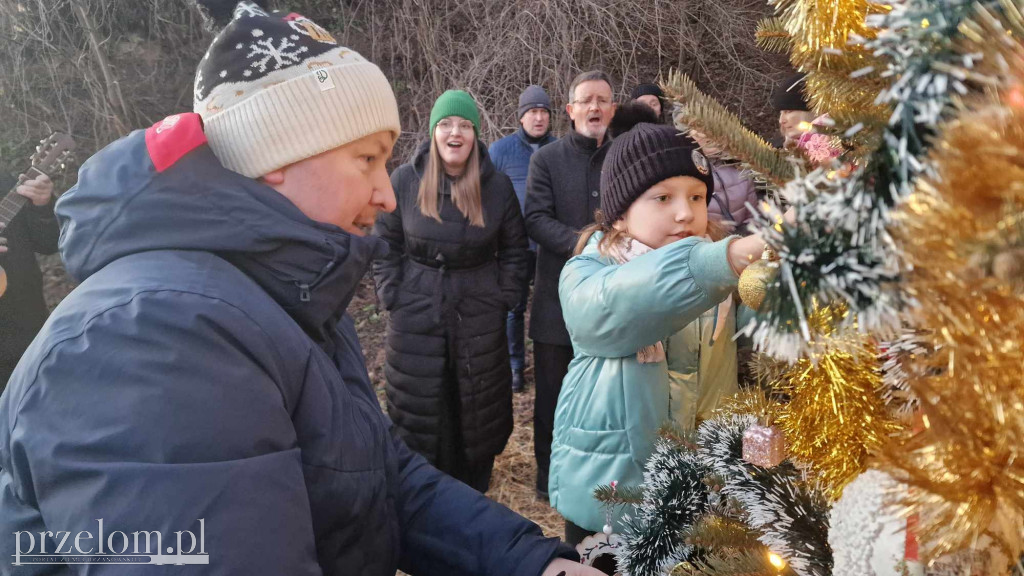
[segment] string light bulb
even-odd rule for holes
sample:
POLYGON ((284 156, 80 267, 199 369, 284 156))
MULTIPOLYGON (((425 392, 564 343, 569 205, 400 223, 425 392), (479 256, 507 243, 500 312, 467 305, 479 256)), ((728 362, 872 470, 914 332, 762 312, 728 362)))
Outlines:
POLYGON ((786 565, 785 561, 778 555, 770 551, 768 557, 770 563, 778 570, 782 570, 786 565))

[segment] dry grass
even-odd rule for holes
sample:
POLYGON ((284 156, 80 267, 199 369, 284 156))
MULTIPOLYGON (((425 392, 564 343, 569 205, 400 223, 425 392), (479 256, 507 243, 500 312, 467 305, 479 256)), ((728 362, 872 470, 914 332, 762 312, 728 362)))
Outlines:
POLYGON ((507 447, 503 453, 497 457, 493 476, 488 496, 538 524, 548 536, 563 537, 564 520, 546 501, 537 499, 534 490, 536 471, 533 449, 533 402, 535 389, 531 371, 528 375, 529 389, 524 393, 514 395, 515 429, 507 447))

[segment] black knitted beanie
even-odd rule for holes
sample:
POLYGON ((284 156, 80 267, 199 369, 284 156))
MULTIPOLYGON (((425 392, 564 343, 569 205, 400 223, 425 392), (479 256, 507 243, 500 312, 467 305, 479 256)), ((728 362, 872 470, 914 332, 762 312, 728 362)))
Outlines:
POLYGON ((796 73, 788 76, 781 81, 775 88, 772 94, 771 100, 773 108, 778 112, 789 110, 790 111, 810 111, 805 92, 805 74, 801 73, 796 73))
POLYGON ((714 182, 710 164, 694 141, 674 127, 641 122, 613 139, 603 165, 601 179, 601 209, 606 223, 610 224, 621 218, 636 199, 659 182, 677 176, 690 176, 704 182, 707 188, 706 200, 709 204, 714 190, 714 182))

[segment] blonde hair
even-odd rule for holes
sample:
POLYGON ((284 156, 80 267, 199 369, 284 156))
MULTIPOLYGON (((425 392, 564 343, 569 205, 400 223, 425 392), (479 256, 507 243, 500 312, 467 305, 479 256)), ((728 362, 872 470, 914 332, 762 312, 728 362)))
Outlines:
MULTIPOLYGON (((597 250, 603 256, 607 257, 611 256, 611 248, 620 242, 631 238, 627 231, 621 230, 614 227, 614 223, 607 223, 603 214, 599 209, 595 214, 595 223, 583 228, 572 255, 575 255, 582 253, 592 236, 599 231, 604 235, 598 243, 597 250)), ((714 241, 720 240, 728 236, 727 229, 718 221, 709 219, 707 223, 706 234, 714 241)))
MULTIPOLYGON (((461 175, 453 179, 451 186, 451 194, 454 204, 469 221, 472 226, 485 227, 482 207, 480 159, 477 140, 473 141, 471 152, 464 171, 461 175)), ((439 205, 439 191, 445 176, 443 163, 433 135, 431 135, 428 159, 424 175, 420 182, 417 203, 421 213, 440 222, 439 205)))

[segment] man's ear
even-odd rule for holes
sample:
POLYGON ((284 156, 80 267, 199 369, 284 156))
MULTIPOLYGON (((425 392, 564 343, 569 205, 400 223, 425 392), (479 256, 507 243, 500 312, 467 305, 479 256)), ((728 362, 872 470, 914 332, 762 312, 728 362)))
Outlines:
POLYGON ((285 178, 284 169, 278 169, 261 176, 260 179, 261 181, 270 186, 280 185, 284 182, 285 178))
POLYGON ((566 113, 570 118, 571 120, 572 116, 572 106, 574 106, 570 103, 566 103, 566 113))

